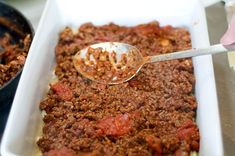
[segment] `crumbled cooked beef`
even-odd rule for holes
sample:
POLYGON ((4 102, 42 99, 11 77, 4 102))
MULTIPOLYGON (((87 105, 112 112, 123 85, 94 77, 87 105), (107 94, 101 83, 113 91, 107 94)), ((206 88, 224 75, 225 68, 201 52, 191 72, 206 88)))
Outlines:
POLYGON ((26 37, 22 40, 19 41, 19 43, 14 43, 13 44, 11 35, 7 33, 5 34, 0 39, 0 87, 2 86, 14 77, 22 68, 25 62, 30 45, 31 41, 31 39, 30 35, 26 35, 26 37))
POLYGON ((73 58, 75 68, 84 76, 91 79, 92 80, 107 84, 114 84, 121 83, 127 80, 133 76, 142 64, 143 60, 139 59, 137 61, 137 59, 139 55, 136 55, 136 51, 128 51, 128 54, 120 54, 120 59, 118 59, 117 53, 113 51, 113 52, 106 51, 105 49, 99 48, 94 48, 91 47, 87 48, 85 57, 81 56, 81 52, 80 51, 75 55, 74 60, 73 58))
POLYGON ((40 149, 44 155, 58 155, 64 152, 65 150, 73 156, 75 154, 79 156, 92 155, 128 155, 133 156, 146 155, 189 155, 190 151, 199 151, 199 131, 195 123, 196 110, 197 106, 196 100, 193 91, 195 80, 193 73, 193 67, 191 59, 185 59, 168 61, 146 64, 135 78, 125 83, 117 85, 106 85, 91 81, 82 76, 75 68, 72 61, 73 56, 81 49, 92 44, 107 41, 115 41, 127 43, 135 46, 140 49, 143 56, 147 56, 191 48, 190 34, 183 28, 176 28, 169 26, 160 27, 157 21, 132 27, 119 26, 113 23, 101 26, 95 26, 90 23, 81 25, 76 34, 68 27, 60 33, 60 37, 55 50, 57 65, 55 69, 55 73, 58 78, 58 83, 52 84, 46 98, 40 103, 40 108, 48 113, 44 116, 44 124, 42 137, 37 142, 40 149))

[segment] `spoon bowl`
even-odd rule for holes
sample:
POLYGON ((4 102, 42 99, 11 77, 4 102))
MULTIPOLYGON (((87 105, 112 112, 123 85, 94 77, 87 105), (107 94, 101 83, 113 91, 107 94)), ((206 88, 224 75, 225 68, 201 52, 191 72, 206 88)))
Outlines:
POLYGON ((94 81, 111 84, 117 84, 125 82, 129 80, 135 76, 141 68, 144 63, 144 58, 138 49, 134 46, 125 43, 113 42, 104 42, 102 43, 95 44, 88 47, 79 51, 74 57, 74 64, 76 69, 84 76, 94 81), (97 73, 100 71, 104 72, 102 74, 97 76, 97 73), (102 70, 111 70, 111 73, 107 71, 105 72, 102 70), (92 67, 93 72, 90 71, 92 67))

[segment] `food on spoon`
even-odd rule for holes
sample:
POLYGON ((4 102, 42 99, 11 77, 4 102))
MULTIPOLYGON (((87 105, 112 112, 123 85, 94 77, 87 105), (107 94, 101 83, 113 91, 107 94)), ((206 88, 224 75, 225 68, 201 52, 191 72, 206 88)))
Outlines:
POLYGON ((127 56, 127 54, 121 54, 120 59, 118 59, 117 54, 115 51, 111 52, 109 52, 101 48, 96 48, 88 47, 85 58, 84 56, 83 58, 79 52, 78 52, 73 59, 75 67, 82 75, 89 78, 92 80, 97 81, 103 83, 116 83, 121 82, 122 84, 122 80, 127 80, 133 76, 139 68, 135 66, 133 66, 132 62, 131 57, 127 56))

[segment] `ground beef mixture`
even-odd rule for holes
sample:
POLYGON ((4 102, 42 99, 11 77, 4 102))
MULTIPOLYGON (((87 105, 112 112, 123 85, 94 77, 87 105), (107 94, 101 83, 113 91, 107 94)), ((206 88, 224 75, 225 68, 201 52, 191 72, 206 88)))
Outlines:
POLYGON ((129 79, 136 73, 143 62, 142 57, 135 61, 135 59, 138 57, 129 55, 129 53, 137 53, 128 51, 128 53, 118 54, 114 51, 109 52, 101 48, 94 48, 90 47, 85 50, 86 54, 85 56, 81 56, 81 51, 78 52, 75 56, 73 60, 75 68, 84 76, 92 80, 107 84, 116 84, 124 82, 129 79), (117 55, 121 55, 119 59, 117 55))
POLYGON ((197 103, 193 93, 195 80, 193 73, 193 67, 191 59, 186 59, 167 61, 148 64, 144 66, 136 77, 125 83, 117 85, 106 85, 89 80, 78 73, 74 66, 72 59, 75 54, 80 50, 92 44, 109 41, 114 41, 127 43, 135 46, 140 49, 143 56, 148 56, 182 50, 191 48, 190 36, 187 30, 180 28, 174 28, 170 26, 160 27, 158 22, 152 22, 131 27, 120 26, 113 23, 101 26, 95 26, 91 23, 87 23, 80 26, 77 33, 73 33, 71 29, 67 27, 60 34, 58 43, 55 51, 57 64, 55 71, 58 81, 50 84, 50 89, 46 97, 40 104, 40 108, 45 111, 43 133, 37 143, 44 156, 122 156, 126 155, 135 156, 160 156, 164 155, 169 156, 188 156, 191 151, 199 151, 199 131, 195 121, 197 103))
POLYGON ((25 35, 27 36, 23 39, 25 40, 20 40, 19 43, 13 43, 12 39, 10 35, 6 33, 3 37, 0 38, 0 88, 7 82, 13 78, 22 68, 26 59, 29 48, 30 47, 31 39, 30 35, 25 35))

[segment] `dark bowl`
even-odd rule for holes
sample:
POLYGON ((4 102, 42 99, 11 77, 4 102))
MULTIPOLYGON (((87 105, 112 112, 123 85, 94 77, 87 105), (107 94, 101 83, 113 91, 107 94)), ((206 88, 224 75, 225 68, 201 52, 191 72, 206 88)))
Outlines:
MULTIPOLYGON (((11 27, 8 27, 8 26, 4 24, 4 25, 0 23, 0 36, 2 36, 6 32, 10 34, 13 40, 13 41, 17 43, 19 40, 24 38, 25 36, 22 34, 29 34, 31 35, 31 39, 34 35, 34 31, 32 26, 28 20, 18 11, 12 7, 2 2, 0 2, 0 18, 8 21, 10 21, 6 23, 13 25, 16 30, 21 30, 21 33, 20 33, 16 31, 11 27)), ((11 104, 12 100, 13 100, 14 96, 22 70, 21 68, 13 78, 0 87, 0 110, 2 110, 7 105, 11 104)))

